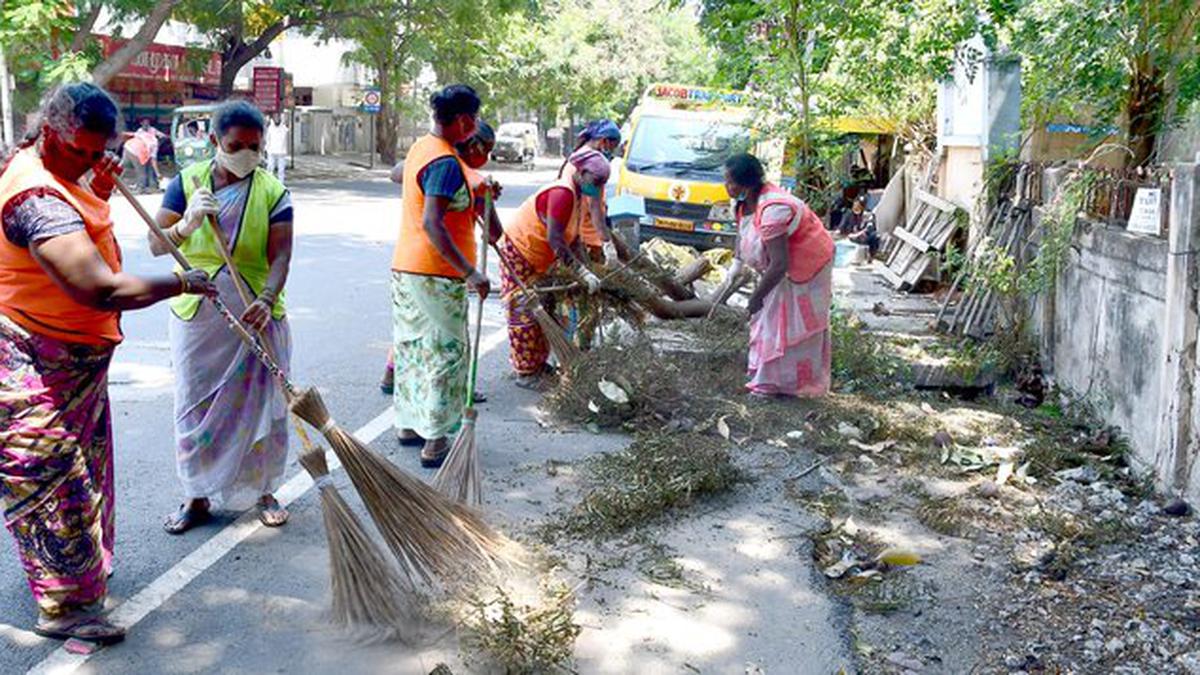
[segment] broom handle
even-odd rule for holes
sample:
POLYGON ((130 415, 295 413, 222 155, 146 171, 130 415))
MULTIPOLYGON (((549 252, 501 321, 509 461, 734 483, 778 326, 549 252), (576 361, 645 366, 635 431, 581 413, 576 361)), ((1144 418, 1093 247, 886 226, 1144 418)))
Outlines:
MULTIPOLYGON (((247 287, 232 257, 231 248, 215 216, 210 214, 206 219, 217 240, 219 252, 230 273, 231 279, 245 307, 249 307, 253 300, 247 287)), ((305 451, 311 451, 315 448, 305 428, 296 417, 292 416, 294 427, 305 451)), ((270 358, 278 364, 278 360, 270 342, 263 338, 261 342, 263 349, 270 358)), ((280 387, 285 399, 290 402, 292 394, 288 387, 280 380, 280 387)), ((201 188, 201 182, 199 176, 192 176, 193 188, 201 188)))
MULTIPOLYGON (((484 299, 481 295, 478 299, 475 320, 475 333, 471 350, 471 361, 468 380, 467 408, 473 407, 474 403, 479 357, 479 348, 482 330, 482 320, 484 305, 484 299)), ((484 208, 483 227, 484 237, 479 266, 486 275, 487 265, 488 240, 490 237, 490 219, 493 207, 490 189, 484 196, 484 208)))
MULTIPOLYGON (((218 312, 280 383, 290 395, 294 396, 297 392, 295 386, 288 380, 286 375, 271 356, 265 351, 258 341, 240 322, 218 296, 209 298, 218 312)), ((113 176, 115 188, 125 197, 152 232, 160 241, 183 270, 188 271, 194 269, 187 259, 135 197, 119 177, 113 176)))

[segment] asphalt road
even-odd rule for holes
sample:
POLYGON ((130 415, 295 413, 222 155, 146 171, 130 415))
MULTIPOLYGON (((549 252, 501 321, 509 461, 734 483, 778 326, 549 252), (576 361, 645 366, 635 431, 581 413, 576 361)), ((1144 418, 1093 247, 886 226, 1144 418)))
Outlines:
MULTIPOLYGON (((305 181, 291 186, 296 208, 295 252, 288 286, 290 319, 295 341, 293 367, 296 382, 319 385, 339 424, 355 431, 376 420, 368 435, 376 435, 375 446, 390 452, 396 449, 385 412, 389 401, 377 388, 390 338, 389 261, 400 217, 399 190, 379 172, 365 173, 357 180, 305 181)), ((111 371, 110 391, 114 406, 117 534, 115 573, 109 587, 114 604, 127 601, 234 523, 239 514, 226 514, 214 523, 180 537, 165 535, 160 523, 180 502, 172 438, 172 373, 167 342, 167 308, 164 304, 123 317, 126 341, 118 350, 111 371)), ((297 580, 321 579, 325 563, 318 505, 313 491, 301 492, 302 477, 294 486, 299 497, 292 507, 294 521, 281 531, 257 531, 202 573, 196 582, 210 582, 224 590, 185 588, 187 597, 198 591, 202 607, 282 602, 297 580), (281 558, 273 549, 276 541, 304 542, 302 551, 281 558), (263 580, 277 588, 254 590, 251 579, 263 580), (303 576, 288 570, 302 566, 303 576)), ((61 643, 43 640, 27 632, 37 613, 6 530, 0 540, 0 673, 22 672, 49 658, 61 643)), ((148 672, 161 672, 180 653, 196 653, 197 636, 163 618, 172 612, 193 613, 199 608, 175 597, 131 629, 129 643, 109 654, 136 655, 148 672), (145 628, 161 620, 174 627, 161 630, 145 628)), ((153 259, 147 252, 144 229, 129 206, 114 199, 114 214, 127 268, 136 274, 169 272, 167 258, 153 259)), ((499 306, 494 299, 487 303, 485 332, 491 348, 481 376, 483 390, 499 389, 506 367, 499 306)), ((498 205, 502 215, 519 204, 550 173, 500 170, 494 174, 507 186, 498 205)), ((258 634, 253 624, 231 632, 226 616, 214 622, 199 621, 194 628, 244 636, 258 634)), ((178 665, 189 672, 217 666, 219 662, 196 656, 178 665)), ((307 588, 316 613, 326 600, 324 588, 307 588)), ((158 206, 159 196, 147 196, 142 202, 152 213, 158 206)), ((287 478, 303 474, 292 454, 287 478)), ((506 396, 496 396, 491 406, 505 410, 506 396)), ((415 455, 402 458, 407 467, 418 471, 415 455)), ((498 288, 495 260, 491 260, 491 277, 498 288)), ((239 669, 250 665, 234 661, 226 665, 239 669)))

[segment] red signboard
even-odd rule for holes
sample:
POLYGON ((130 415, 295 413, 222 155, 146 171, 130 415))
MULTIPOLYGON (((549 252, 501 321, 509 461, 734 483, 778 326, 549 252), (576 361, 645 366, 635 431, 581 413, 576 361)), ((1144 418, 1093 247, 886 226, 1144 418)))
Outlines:
MULTIPOLYGON (((189 83, 215 86, 220 84, 221 66, 220 56, 217 52, 156 43, 152 43, 132 60, 118 75, 125 78, 189 83)), ((124 45, 127 41, 102 35, 97 37, 101 44, 103 54, 106 58, 114 53, 124 45)))
POLYGON ((284 91, 284 72, 282 68, 276 67, 257 66, 253 70, 252 86, 254 102, 263 112, 269 114, 281 111, 284 91))

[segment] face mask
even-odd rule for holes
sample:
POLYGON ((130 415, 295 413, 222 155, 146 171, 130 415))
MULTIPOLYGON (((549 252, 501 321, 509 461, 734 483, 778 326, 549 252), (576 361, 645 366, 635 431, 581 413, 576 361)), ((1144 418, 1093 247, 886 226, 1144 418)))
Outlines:
POLYGON ((601 193, 599 185, 589 184, 581 185, 581 193, 585 196, 595 198, 599 197, 601 193))
POLYGON ((734 201, 739 204, 743 204, 746 200, 746 195, 747 197, 745 190, 733 197, 734 201))
POLYGON ((246 148, 233 153, 228 153, 218 147, 216 155, 216 162, 239 179, 243 178, 255 170, 259 163, 259 153, 252 149, 246 148))
POLYGON ((614 157, 614 151, 610 149, 604 149, 606 150, 601 150, 601 154, 607 159, 611 161, 614 157))

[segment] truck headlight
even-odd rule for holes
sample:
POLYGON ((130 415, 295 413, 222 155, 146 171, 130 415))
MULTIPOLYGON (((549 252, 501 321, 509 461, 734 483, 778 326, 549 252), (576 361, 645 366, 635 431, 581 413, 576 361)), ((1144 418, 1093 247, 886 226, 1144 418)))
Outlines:
POLYGON ((732 221, 734 217, 732 206, 728 203, 717 203, 712 206, 707 219, 714 221, 732 221))

